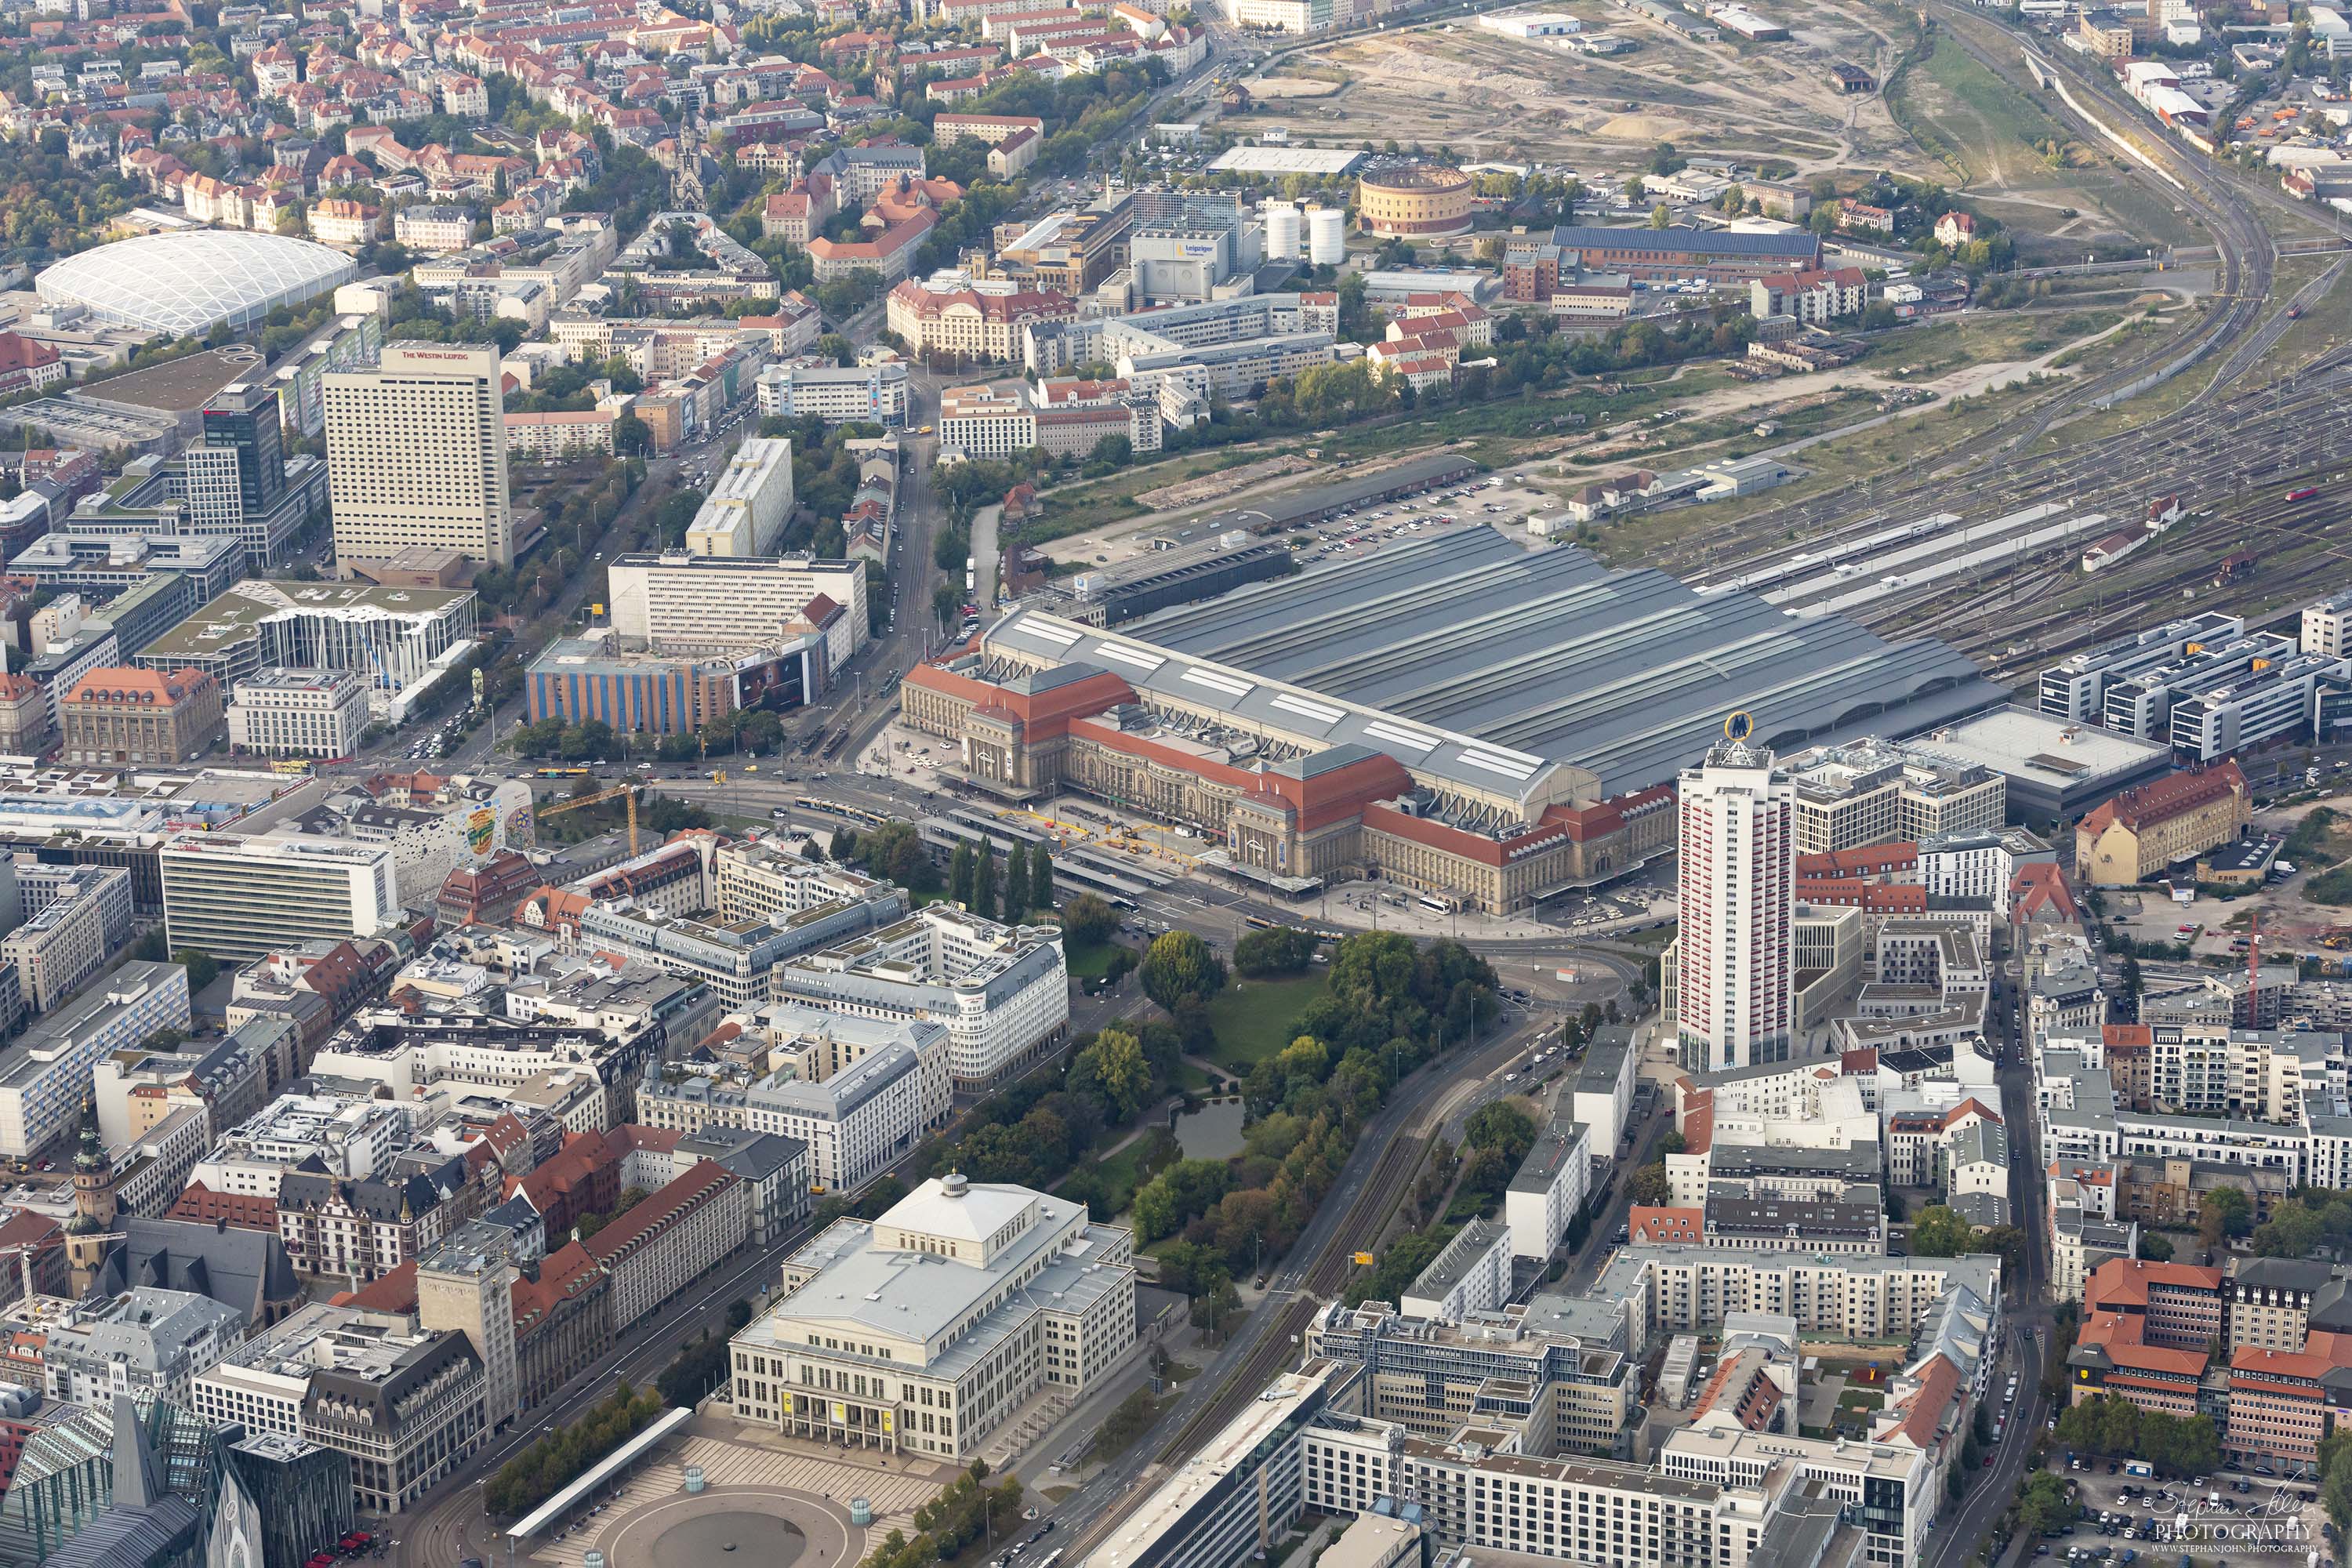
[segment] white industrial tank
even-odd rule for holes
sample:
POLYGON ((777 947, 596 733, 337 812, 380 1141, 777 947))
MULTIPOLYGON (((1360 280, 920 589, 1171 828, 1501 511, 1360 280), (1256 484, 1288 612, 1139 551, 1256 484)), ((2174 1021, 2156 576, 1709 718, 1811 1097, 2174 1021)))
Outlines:
POLYGON ((1345 210, 1336 206, 1318 206, 1307 210, 1308 261, 1317 266, 1339 266, 1345 260, 1345 210))

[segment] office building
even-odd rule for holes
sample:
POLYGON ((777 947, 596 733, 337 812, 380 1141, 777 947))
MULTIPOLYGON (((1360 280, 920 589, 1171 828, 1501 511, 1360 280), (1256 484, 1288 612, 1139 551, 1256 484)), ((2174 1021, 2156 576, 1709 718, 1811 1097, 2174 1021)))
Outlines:
POLYGON ((1821 854, 1885 843, 1915 842, 1935 836, 1999 830, 2005 818, 2005 780, 1986 767, 1942 763, 1911 755, 1902 744, 1867 739, 1844 745, 1815 748, 1784 758, 1781 767, 1795 789, 1793 820, 1799 855, 1821 854))
POLYGON ((229 1510, 232 1492, 243 1500, 234 1507, 257 1527, 247 1537, 257 1546, 261 1568, 300 1568, 322 1542, 340 1541, 355 1525, 350 1458, 341 1452, 277 1433, 257 1433, 226 1445, 229 1474, 224 1480, 224 1510, 229 1510))
POLYGON ((836 671, 870 637, 865 563, 857 561, 825 561, 801 554, 762 558, 731 558, 679 552, 621 555, 609 567, 611 625, 625 648, 665 652, 729 652, 776 647, 788 623, 825 621, 825 658, 836 671), (847 613, 835 619, 829 614, 835 606, 847 613))
POLYGON ((225 689, 270 668, 349 669, 362 675, 383 718, 399 719, 418 692, 438 676, 477 634, 477 600, 473 591, 247 579, 208 603, 142 651, 131 661, 148 670, 195 668, 212 676, 225 689))
POLYGON ((951 1173, 929 1179, 873 1222, 842 1219, 784 1261, 782 1298, 731 1341, 731 1399, 736 1417, 819 1440, 966 1463, 1006 1420, 1040 1393, 1080 1399, 1123 1360, 1136 1342, 1131 1232, 1090 1222, 1085 1205, 1013 1185, 978 1184, 951 1173))
POLYGON ((26 577, 58 594, 72 593, 100 605, 157 575, 178 576, 188 581, 190 608, 202 605, 242 579, 247 568, 247 552, 236 540, 207 536, 77 534, 47 532, 6 563, 9 575, 26 577))
POLYGON ((763 557, 772 554, 793 507, 793 454, 790 440, 748 437, 730 458, 688 529, 685 543, 689 553, 704 556, 763 557))
POLYGON ((151 668, 120 667, 86 672, 60 701, 64 761, 91 765, 119 767, 169 767, 195 760, 220 740, 224 730, 222 684, 204 670, 184 668, 164 672, 151 668))
POLYGON ((194 1378, 213 1367, 245 1338, 247 1324, 242 1313, 199 1294, 141 1286, 122 1294, 88 1299, 47 1330, 42 1352, 49 1396, 88 1405, 105 1405, 117 1394, 127 1394, 144 1406, 160 1400, 173 1406, 188 1405, 194 1378))
POLYGON ((582 1244, 610 1279, 610 1310, 615 1333, 623 1333, 659 1308, 743 1244, 750 1233, 752 1211, 751 1185, 713 1161, 703 1160, 646 1196, 582 1244))
POLYGON ((1352 1308, 1333 1302, 1310 1320, 1303 1348, 1307 1358, 1326 1358, 1363 1368, 1362 1414, 1399 1424, 1423 1436, 1443 1439, 1498 1411, 1487 1399, 1497 1387, 1513 1387, 1511 1409, 1528 1452, 1543 1455, 1577 1454, 1631 1459, 1643 1413, 1639 1359, 1629 1354, 1626 1325, 1615 1309, 1549 1294, 1527 1302, 1465 1315, 1455 1323, 1421 1319, 1375 1300, 1352 1308))
POLYGON ((2075 828, 2074 875, 2083 881, 2100 887, 2135 886, 2239 837, 2251 821, 2251 790, 2233 758, 2196 772, 2176 773, 2116 795, 2084 816, 2075 828))
POLYGON ((2305 606, 2301 613, 2298 647, 2301 652, 2336 658, 2352 656, 2352 592, 2340 593, 2316 604, 2305 606))
MULTIPOLYGON (((190 452, 190 500, 192 515, 202 521, 196 456, 204 454, 205 489, 233 487, 237 517, 266 517, 276 509, 286 489, 283 420, 277 389, 239 382, 222 388, 203 408, 201 445, 190 452)), ((214 496, 210 504, 226 506, 226 496, 214 496)))
POLYGON ((96 1062, 111 1052, 136 1047, 164 1028, 185 1030, 192 1025, 186 969, 179 964, 133 960, 117 968, 101 985, 36 1022, 0 1056, 0 1155, 17 1160, 37 1159, 58 1151, 71 1134, 89 1095, 96 1062))
POLYGON ((194 948, 226 962, 247 963, 310 940, 375 936, 396 925, 400 910, 393 852, 385 846, 289 835, 183 834, 165 842, 159 854, 166 920, 173 949, 194 948))
POLYGON ((358 673, 348 669, 274 668, 262 670, 234 683, 227 716, 228 743, 238 752, 273 757, 348 758, 358 754, 360 737, 369 723, 367 684, 358 673))
MULTIPOLYGON (((759 707, 781 711, 799 707, 829 690, 828 626, 780 631, 776 644, 742 652, 699 655, 635 652, 620 648, 613 633, 554 639, 526 667, 524 692, 528 722, 553 720, 572 726, 598 719, 625 732, 659 735, 693 734, 706 726, 721 724, 735 711, 759 707)), ((846 615, 836 607, 828 621, 846 615)))
POLYGON ((1790 1050, 1793 1003, 1791 931, 1794 894, 1794 787, 1773 768, 1771 754, 1741 740, 1727 740, 1712 750, 1703 766, 1683 773, 1679 786, 1680 831, 1678 866, 1681 916, 1675 943, 1675 1026, 1684 1066, 1691 1071, 1711 1072, 1786 1059, 1790 1050))
POLYGON ((940 1023, 950 1030, 951 1075, 959 1091, 980 1092, 1028 1065, 1061 1037, 1068 1023, 1068 975, 1058 931, 1045 927, 1013 927, 936 903, 848 943, 788 962, 774 975, 777 994, 814 1002, 837 1013, 872 1018, 940 1023))
POLYGON ((1022 394, 1009 386, 963 386, 946 389, 941 395, 939 427, 941 446, 954 448, 968 458, 1001 461, 1037 445, 1037 416, 1022 394))
POLYGON ((339 573, 347 576, 416 545, 453 552, 492 565, 511 565, 517 552, 508 492, 500 368, 495 345, 384 344, 375 368, 330 373, 325 382, 327 453, 339 573))
POLYGON ((829 425, 868 421, 894 430, 905 426, 908 404, 908 366, 902 361, 894 359, 845 367, 830 364, 791 363, 772 364, 761 372, 757 387, 761 417, 818 418, 829 425))
POLYGON ((215 1423, 242 1425, 248 1432, 299 1438, 349 1456, 353 1500, 364 1510, 385 1515, 403 1511, 473 1454, 486 1438, 486 1380, 479 1358, 462 1332, 419 1330, 408 1316, 313 1303, 251 1339, 195 1381, 194 1405, 197 1414, 215 1423))

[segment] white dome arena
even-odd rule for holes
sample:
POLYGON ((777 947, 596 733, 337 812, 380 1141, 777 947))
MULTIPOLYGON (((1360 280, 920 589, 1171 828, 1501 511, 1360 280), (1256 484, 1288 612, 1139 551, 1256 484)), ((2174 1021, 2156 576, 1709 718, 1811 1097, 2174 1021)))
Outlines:
POLYGON ((224 321, 235 331, 254 325, 278 306, 308 300, 357 275, 352 259, 323 245, 281 236, 208 228, 134 237, 73 255, 43 270, 35 279, 36 291, 45 303, 81 305, 107 323, 183 336, 201 335, 224 321))

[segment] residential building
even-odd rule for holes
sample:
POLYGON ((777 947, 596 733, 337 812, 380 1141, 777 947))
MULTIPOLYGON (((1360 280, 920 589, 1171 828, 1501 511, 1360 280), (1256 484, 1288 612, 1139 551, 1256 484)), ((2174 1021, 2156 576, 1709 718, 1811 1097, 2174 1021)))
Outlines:
MULTIPOLYGON (((1547 1263, 1583 1212, 1591 1189, 1594 1141, 1588 1126, 1556 1109, 1549 1121, 1538 1128, 1534 1142, 1506 1189, 1504 1211, 1513 1255, 1547 1263)), ((1614 1152, 1613 1136, 1601 1152, 1614 1152)))
POLYGON ((518 549, 509 501, 499 356, 495 345, 384 344, 375 368, 334 372, 325 377, 327 456, 339 572, 347 576, 416 544, 449 551, 493 565, 512 565, 518 549))
POLYGON ((1771 315, 1786 316, 1804 325, 1826 325, 1835 321, 1860 314, 1867 301, 1868 286, 1864 272, 1855 266, 1829 269, 1815 268, 1751 279, 1748 285, 1751 312, 1759 320, 1771 315))
POLYGON ((236 681, 226 716, 229 744, 236 751, 273 757, 350 758, 358 754, 361 735, 370 722, 366 682, 358 672, 348 669, 274 668, 236 681))
POLYGON ((185 1030, 192 1025, 186 969, 179 964, 133 960, 118 967, 103 984, 36 1022, 0 1055, 0 1156, 24 1161, 56 1153, 71 1134, 86 1102, 96 1063, 111 1052, 138 1046, 163 1028, 185 1030))
POLYGON ((121 767, 168 767, 194 760, 220 740, 224 728, 221 684, 207 673, 188 668, 166 672, 121 667, 87 671, 59 701, 64 760, 77 763, 121 767))
POLYGON ((1790 931, 1794 896, 1794 785, 1775 772, 1770 752, 1728 739, 1711 751, 1704 765, 1681 775, 1679 868, 1681 920, 1675 947, 1676 1031, 1684 1066, 1694 1071, 1713 1071, 1783 1059, 1790 1055, 1793 1001, 1790 931))
POLYGON ((1136 1342, 1131 1233, 1090 1222, 1085 1205, 1016 1186, 980 1184, 951 1174, 929 1179, 875 1221, 840 1220, 784 1262, 782 1298, 731 1341, 731 1402, 737 1417, 814 1439, 965 1462, 1011 1417, 1042 1393, 1071 1405, 1116 1368, 1136 1342))
POLYGON ((19 896, 39 888, 39 900, 26 898, 23 921, 0 941, 0 966, 14 971, 16 996, 33 1015, 47 1013, 68 997, 132 941, 134 911, 131 873, 125 868, 94 866, 61 867, 61 876, 18 879, 19 896))
POLYGON ((1512 1294, 1513 1252, 1510 1227, 1475 1217, 1461 1226, 1426 1268, 1400 1292, 1399 1305, 1409 1317, 1443 1323, 1459 1323, 1473 1313, 1493 1313, 1512 1294))
POLYGON ((689 523, 685 541, 687 551, 698 556, 771 556, 793 506, 793 458, 791 441, 753 437, 743 441, 710 488, 699 510, 689 523))

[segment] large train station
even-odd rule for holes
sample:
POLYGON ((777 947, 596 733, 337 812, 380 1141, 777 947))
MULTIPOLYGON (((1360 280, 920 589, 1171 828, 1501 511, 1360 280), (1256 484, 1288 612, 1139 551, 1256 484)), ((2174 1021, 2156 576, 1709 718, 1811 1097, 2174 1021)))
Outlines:
POLYGON ((1673 846, 1673 781, 1738 710, 1753 715, 1759 739, 1779 752, 1874 734, 1909 735, 2000 703, 2004 694, 1948 645, 1928 637, 1890 643, 1837 614, 1796 617, 1745 591, 1702 595, 1656 570, 1612 570, 1575 547, 1530 552, 1483 526, 1453 531, 1105 629, 1020 608, 968 647, 908 673, 900 699, 906 723, 956 743, 969 781, 1006 799, 1042 799, 1068 789, 1204 832, 1233 873, 1290 892, 1366 869, 1496 914, 1518 910, 1556 893, 1608 880, 1673 846))

